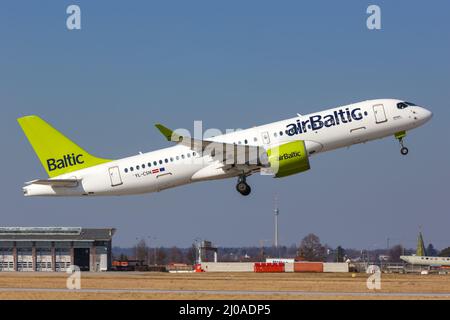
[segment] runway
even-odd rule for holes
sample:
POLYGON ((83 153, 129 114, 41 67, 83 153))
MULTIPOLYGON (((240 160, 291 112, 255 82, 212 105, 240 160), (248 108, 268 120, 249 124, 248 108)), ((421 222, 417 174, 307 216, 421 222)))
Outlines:
POLYGON ((343 273, 334 274, 306 273, 195 273, 186 274, 109 272, 105 273, 82 273, 80 278, 81 290, 70 290, 66 288, 68 275, 64 273, 16 273, 0 273, 0 299, 139 299, 162 299, 166 300, 179 299, 207 300, 262 299, 364 299, 450 299, 450 277, 447 275, 383 274, 381 281, 381 290, 372 291, 367 288, 367 275, 343 273))
POLYGON ((66 289, 34 288, 0 288, 0 292, 11 292, 58 293, 129 293, 152 294, 191 294, 214 295, 240 295, 263 296, 290 295, 288 296, 322 296, 331 297, 335 296, 350 297, 406 297, 450 298, 450 292, 446 293, 416 292, 394 292, 396 293, 388 292, 333 292, 311 291, 266 291, 244 290, 169 290, 147 289, 76 289, 72 290, 66 289))

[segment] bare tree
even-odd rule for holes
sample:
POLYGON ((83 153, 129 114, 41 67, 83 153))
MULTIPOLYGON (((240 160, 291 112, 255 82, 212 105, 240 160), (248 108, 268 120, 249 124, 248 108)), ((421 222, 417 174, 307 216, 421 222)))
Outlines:
POLYGON ((183 258, 183 255, 180 249, 175 246, 174 246, 170 249, 169 258, 169 262, 174 263, 178 263, 182 262, 183 258))
POLYGON ((437 256, 438 252, 434 247, 432 243, 430 243, 427 247, 425 251, 426 251, 426 255, 429 256, 437 256))
POLYGON ((196 261, 197 249, 194 243, 187 251, 184 260, 189 264, 194 264, 196 261))
POLYGON ((136 260, 147 261, 148 255, 148 247, 145 240, 143 239, 141 239, 136 245, 134 249, 135 249, 135 258, 136 260))
POLYGON ((157 258, 155 263, 159 265, 163 265, 166 264, 166 260, 167 256, 165 251, 162 247, 157 250, 157 255, 156 253, 157 258))
POLYGON ((299 251, 299 256, 308 261, 324 261, 326 255, 326 251, 325 247, 321 243, 319 237, 314 234, 310 234, 303 238, 300 244, 299 251))
POLYGON ((401 262, 400 256, 403 255, 404 249, 401 245, 394 245, 389 251, 389 261, 394 262, 401 262))
POLYGON ((128 256, 122 253, 121 253, 119 257, 119 260, 122 261, 128 261, 128 256))
POLYGON ((450 247, 448 247, 446 248, 441 251, 440 250, 439 256, 442 257, 450 257, 450 247))
POLYGON ((338 246, 336 250, 335 257, 335 261, 338 262, 343 262, 345 257, 345 250, 340 246, 338 246))

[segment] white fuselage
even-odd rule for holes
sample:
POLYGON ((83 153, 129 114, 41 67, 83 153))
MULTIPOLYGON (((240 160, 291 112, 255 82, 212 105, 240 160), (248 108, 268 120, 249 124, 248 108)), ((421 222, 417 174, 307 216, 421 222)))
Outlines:
MULTIPOLYGON (((431 118, 431 112, 419 106, 410 106, 401 110, 396 106, 402 100, 386 99, 366 101, 297 117, 214 137, 206 140, 241 145, 260 146, 266 149, 296 140, 303 140, 309 155, 328 151, 394 135, 396 132, 407 131, 419 127, 431 118)), ((40 195, 57 196, 105 195, 123 195, 149 193, 198 181, 220 179, 239 176, 242 172, 242 168, 234 170, 224 170, 223 166, 209 155, 202 156, 184 145, 178 144, 171 147, 110 162, 59 176, 54 179, 80 179, 78 187, 53 187, 46 185, 30 185, 23 188, 26 196, 40 195)))
POLYGON ((413 265, 434 266, 450 266, 450 257, 440 257, 418 256, 400 256, 400 260, 401 259, 406 262, 413 265))

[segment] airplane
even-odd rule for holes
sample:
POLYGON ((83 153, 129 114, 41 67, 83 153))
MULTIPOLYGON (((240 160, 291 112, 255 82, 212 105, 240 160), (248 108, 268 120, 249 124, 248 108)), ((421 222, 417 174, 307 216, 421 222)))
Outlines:
POLYGON ((441 257, 421 256, 417 256, 411 255, 413 256, 400 256, 400 259, 410 264, 415 265, 431 266, 440 267, 450 267, 450 257, 441 257))
POLYGON ((432 118, 432 112, 420 106, 403 100, 391 99, 369 100, 305 115, 297 114, 296 117, 205 139, 192 138, 188 135, 182 135, 160 124, 155 125, 167 140, 173 142, 174 146, 117 160, 104 159, 93 156, 66 137, 38 116, 34 115, 25 116, 17 119, 20 125, 48 175, 48 179, 38 179, 25 183, 23 190, 24 196, 94 196, 139 194, 155 192, 195 182, 229 178, 237 178, 236 190, 245 197, 251 193, 251 186, 246 182, 249 176, 257 172, 279 178, 288 176, 310 170, 310 156, 317 154, 394 135, 399 142, 402 156, 408 154, 408 148, 404 146, 404 139, 407 132, 424 124, 432 118))

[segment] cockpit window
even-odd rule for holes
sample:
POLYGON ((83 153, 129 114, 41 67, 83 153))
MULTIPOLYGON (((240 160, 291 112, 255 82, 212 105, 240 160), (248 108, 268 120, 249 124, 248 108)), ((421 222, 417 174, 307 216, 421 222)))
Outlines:
POLYGON ((397 104, 397 108, 399 109, 403 109, 408 107, 409 106, 416 106, 416 104, 409 102, 403 101, 405 102, 401 102, 397 104))

